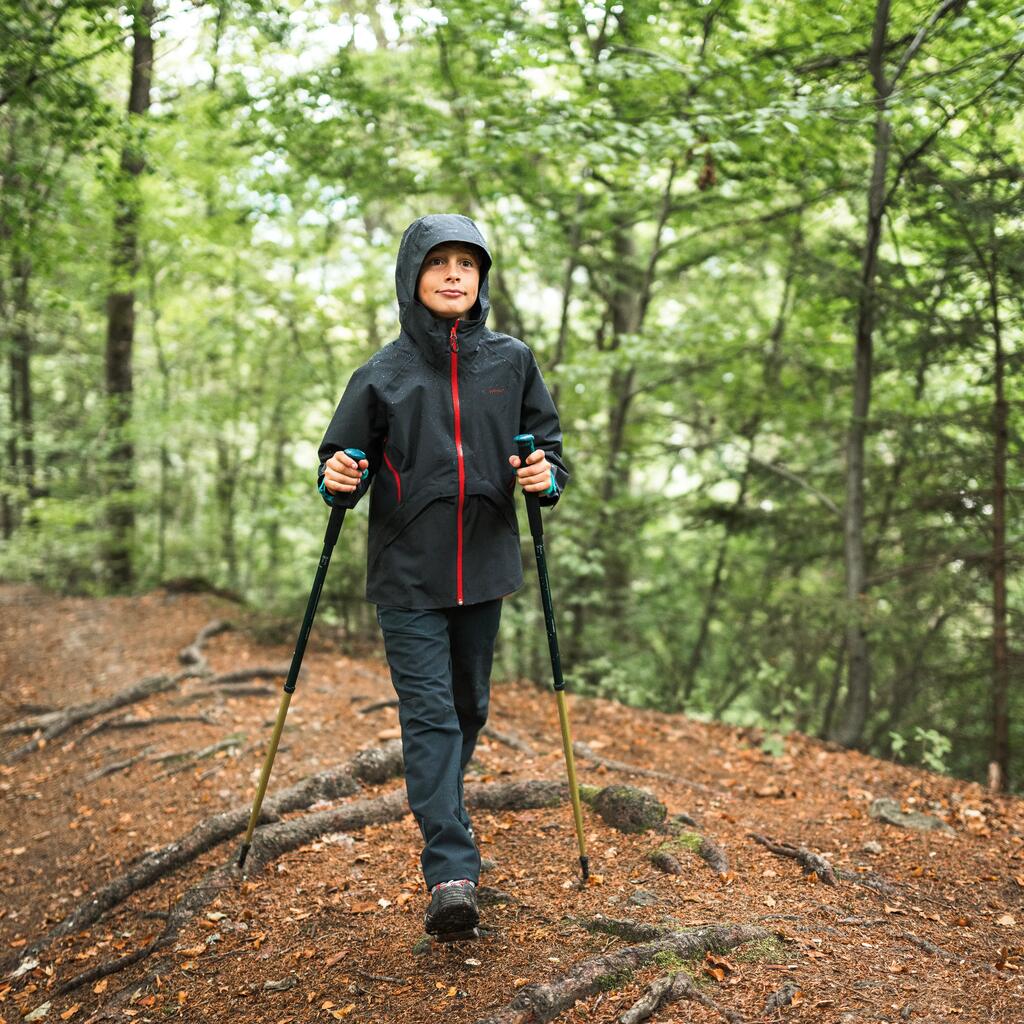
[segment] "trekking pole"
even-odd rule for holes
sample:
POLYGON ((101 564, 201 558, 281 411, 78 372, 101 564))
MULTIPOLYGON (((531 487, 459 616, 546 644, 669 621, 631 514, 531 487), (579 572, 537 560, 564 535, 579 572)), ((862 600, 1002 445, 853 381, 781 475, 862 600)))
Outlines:
MULTIPOLYGON (((589 877, 589 862, 586 849, 580 798, 576 775, 567 706, 565 698, 565 684, 563 679, 543 539, 543 527, 539 502, 536 494, 524 491, 530 528, 535 550, 540 588, 553 675, 553 688, 556 694, 567 773, 580 855, 579 859, 584 883, 589 877)), ((515 437, 522 466, 526 464, 527 457, 536 449, 533 434, 520 434, 515 437)))
MULTIPOLYGON (((242 870, 250 848, 255 827, 258 820, 292 695, 295 690, 299 672, 332 554, 338 538, 345 515, 346 509, 340 506, 332 506, 321 555, 313 586, 299 633, 288 675, 283 688, 282 697, 245 835, 239 852, 238 867, 242 870)), ((343 451, 357 462, 367 457, 358 449, 350 448, 343 451)))

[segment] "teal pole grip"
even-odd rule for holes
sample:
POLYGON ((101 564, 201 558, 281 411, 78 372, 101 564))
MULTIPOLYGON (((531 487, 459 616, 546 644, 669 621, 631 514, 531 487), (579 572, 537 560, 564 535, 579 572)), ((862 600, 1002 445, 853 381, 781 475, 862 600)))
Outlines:
MULTIPOLYGON (((321 565, 325 574, 330 560, 331 554, 339 536, 346 510, 343 506, 332 504, 331 513, 325 535, 323 553, 321 557, 321 565)), ((356 448, 348 448, 343 450, 357 462, 366 458, 365 453, 356 448)), ((368 471, 364 469, 362 479, 366 478, 368 471)), ((312 623, 312 613, 309 618, 310 626, 312 623)), ((312 610, 315 614, 315 603, 312 610)))
MULTIPOLYGON (((347 448, 343 451, 357 462, 367 458, 366 454, 361 450, 357 448, 347 448)), ((365 480, 369 474, 368 469, 364 469, 362 472, 361 480, 365 480)))
MULTIPOLYGON (((535 545, 543 542, 543 527, 539 502, 536 494, 529 492, 524 492, 530 529, 535 545)), ((534 436, 530 434, 518 434, 513 438, 517 445, 521 464, 525 464, 527 458, 536 450, 534 436)))

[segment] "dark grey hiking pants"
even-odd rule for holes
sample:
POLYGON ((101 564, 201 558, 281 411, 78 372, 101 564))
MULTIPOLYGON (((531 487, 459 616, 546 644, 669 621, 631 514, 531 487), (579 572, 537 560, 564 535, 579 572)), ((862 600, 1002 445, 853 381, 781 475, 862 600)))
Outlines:
POLYGON ((398 696, 407 792, 411 809, 423 835, 422 868, 427 887, 459 877, 479 881, 480 856, 471 837, 463 797, 463 773, 473 753, 480 730, 486 722, 489 700, 489 680, 501 609, 501 598, 479 604, 437 609, 410 609, 380 605, 377 609, 393 683, 398 696))

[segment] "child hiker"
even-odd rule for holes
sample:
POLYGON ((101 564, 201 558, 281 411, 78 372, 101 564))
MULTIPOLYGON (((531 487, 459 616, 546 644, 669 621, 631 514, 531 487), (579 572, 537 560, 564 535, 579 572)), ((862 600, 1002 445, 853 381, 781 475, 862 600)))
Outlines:
POLYGON ((351 507, 371 488, 366 597, 375 604, 399 707, 408 800, 424 841, 420 864, 431 896, 424 930, 442 936, 473 931, 479 921, 476 896, 481 861, 463 799, 463 776, 488 713, 490 672, 503 597, 522 586, 522 567, 515 508, 516 481, 545 505, 556 503, 567 481, 558 415, 531 350, 520 340, 487 329, 490 252, 476 224, 465 216, 446 214, 421 217, 407 228, 401 242, 395 272, 402 333, 353 373, 320 446, 319 489, 327 503, 351 507), (521 466, 513 437, 533 433, 537 449, 521 466), (360 449, 367 457, 356 462, 343 449, 360 449))

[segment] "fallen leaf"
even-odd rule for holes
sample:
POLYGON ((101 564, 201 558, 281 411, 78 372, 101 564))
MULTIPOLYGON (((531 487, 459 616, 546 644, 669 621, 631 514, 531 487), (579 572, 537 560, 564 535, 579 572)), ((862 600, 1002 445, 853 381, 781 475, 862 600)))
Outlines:
POLYGON ((378 909, 377 904, 370 902, 358 902, 350 905, 349 909, 352 914, 361 914, 370 913, 378 909))
POLYGON ((901 908, 884 904, 884 912, 887 914, 904 914, 907 912, 901 908))
POLYGON ((108 977, 96 982, 92 989, 95 994, 101 994, 106 991, 109 981, 108 977))
POLYGON ((529 978, 516 977, 518 978, 514 978, 512 983, 514 988, 519 988, 524 986, 529 983, 529 978))
POLYGON ((76 1003, 67 1010, 60 1014, 60 1018, 63 1020, 69 1020, 76 1014, 81 1007, 81 1003, 76 1003))
POLYGON ((996 924, 1006 927, 1013 927, 1016 923, 1015 919, 1010 913, 1005 913, 996 919, 996 924))
POLYGON ((767 906, 775 908, 777 901, 769 894, 764 897, 764 902, 767 906))
POLYGON ((355 1009, 356 1003, 351 1003, 341 1009, 329 1011, 334 1019, 341 1020, 355 1009))

